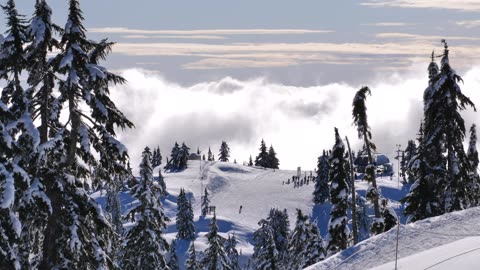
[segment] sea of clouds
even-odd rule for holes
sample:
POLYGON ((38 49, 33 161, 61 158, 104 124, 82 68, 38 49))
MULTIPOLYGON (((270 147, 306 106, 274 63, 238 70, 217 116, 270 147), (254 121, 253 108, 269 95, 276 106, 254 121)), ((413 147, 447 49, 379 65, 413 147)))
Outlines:
MULTIPOLYGON (((120 138, 128 147, 134 170, 138 165, 141 153, 145 146, 160 147, 164 158, 169 155, 175 141, 184 142, 195 152, 198 146, 204 154, 209 146, 217 157, 221 141, 225 140, 231 148, 231 161, 236 159, 239 164, 247 161, 250 155, 255 159, 262 137, 268 145, 273 144, 280 160, 280 168, 285 169, 294 169, 298 166, 308 170, 315 168, 317 159, 323 149, 330 149, 334 142, 334 127, 338 127, 342 137, 348 136, 354 150, 359 149, 362 144, 352 123, 352 102, 355 92, 363 85, 351 85, 339 83, 306 87, 283 85, 260 78, 244 81, 228 77, 219 80, 200 83, 189 86, 182 86, 177 83, 168 81, 158 74, 138 69, 129 69, 122 72, 128 83, 112 88, 112 98, 137 128, 120 132, 120 138)), ((410 73, 401 75, 393 73, 364 84, 371 88, 373 95, 367 98, 368 115, 373 135, 373 141, 377 146, 379 152, 385 153, 393 160, 397 144, 401 144, 404 149, 408 140, 416 137, 423 114, 422 96, 428 81, 425 65, 414 65, 410 73)), ((461 90, 480 106, 480 67, 474 67, 462 75, 465 82, 461 90)), ((479 116, 470 109, 462 114, 466 117, 467 130, 472 123, 478 123, 479 116)))

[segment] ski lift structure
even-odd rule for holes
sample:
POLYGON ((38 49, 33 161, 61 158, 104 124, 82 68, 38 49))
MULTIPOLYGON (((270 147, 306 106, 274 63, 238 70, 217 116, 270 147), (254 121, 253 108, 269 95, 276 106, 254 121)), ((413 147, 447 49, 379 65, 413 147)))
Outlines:
MULTIPOLYGON (((380 153, 374 155, 375 160, 374 164, 376 167, 376 174, 379 175, 389 175, 393 173, 393 165, 390 161, 390 159, 384 154, 380 154, 380 153)), ((354 169, 356 173, 365 173, 365 169, 368 165, 368 157, 367 155, 364 155, 357 157, 354 162, 354 169)))
POLYGON ((214 214, 212 215, 216 215, 216 206, 208 206, 208 214, 210 215, 214 214))

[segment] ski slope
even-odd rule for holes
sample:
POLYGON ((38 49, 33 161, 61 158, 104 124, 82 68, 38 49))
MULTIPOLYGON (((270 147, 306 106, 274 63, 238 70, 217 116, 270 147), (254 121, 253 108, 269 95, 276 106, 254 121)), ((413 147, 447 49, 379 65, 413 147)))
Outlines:
MULTIPOLYGON (((479 229, 480 219, 480 207, 455 212, 405 225, 401 225, 399 230, 398 269, 406 269, 410 270, 421 269, 464 270, 479 269, 480 259, 480 233, 479 229)), ((357 270, 364 269, 386 270, 395 269, 396 228, 386 233, 366 240, 307 269, 310 270, 339 269, 357 270)))
MULTIPOLYGON (((191 200, 194 212, 196 235, 195 245, 197 252, 206 249, 207 243, 205 236, 212 216, 201 217, 201 197, 206 187, 209 193, 210 205, 216 206, 217 223, 220 235, 226 237, 230 234, 234 234, 239 242, 237 248, 241 254, 240 260, 242 266, 246 265, 253 252, 253 245, 252 238, 254 231, 258 229, 258 222, 262 219, 266 218, 271 208, 287 209, 291 228, 295 225, 297 207, 310 216, 312 220, 316 220, 323 238, 326 234, 331 205, 327 204, 314 206, 312 202, 314 186, 313 182, 294 189, 293 184, 287 185, 287 180, 296 175, 297 171, 264 169, 223 162, 189 161, 188 168, 183 171, 170 173, 164 172, 162 166, 154 168, 154 175, 158 177, 158 170, 162 169, 162 173, 164 177, 169 195, 162 201, 166 215, 171 219, 164 237, 169 241, 176 237, 175 217, 177 209, 176 200, 181 188, 185 189, 187 197, 191 200), (241 214, 238 210, 242 206, 241 214)), ((398 200, 404 196, 406 189, 393 178, 387 177, 378 179, 382 194, 391 200, 390 206, 400 215, 402 210, 398 200)), ((190 243, 185 241, 177 241, 177 252, 181 268, 185 257, 190 243)), ((137 203, 127 192, 123 192, 120 196, 123 212, 133 204, 137 203)), ((357 192, 363 196, 368 186, 366 182, 356 180, 357 192)), ((104 194, 97 193, 93 195, 100 204, 105 204, 104 194)), ((125 227, 131 226, 129 223, 125 223, 125 227)), ((311 174, 308 170, 307 176, 311 174)))
MULTIPOLYGON (((215 205, 220 234, 226 236, 234 233, 239 241, 238 248, 242 255, 241 260, 244 265, 253 253, 252 236, 254 231, 258 229, 258 223, 261 219, 266 218, 271 208, 288 209, 291 228, 294 226, 296 217, 295 210, 298 208, 311 216, 312 220, 316 219, 322 235, 326 235, 331 204, 314 206, 312 202, 313 182, 298 188, 293 188, 293 184, 287 185, 286 181, 296 175, 296 171, 266 169, 251 167, 225 162, 189 161, 187 169, 181 172, 169 173, 163 173, 169 194, 164 204, 167 214, 173 219, 167 231, 166 238, 175 238, 176 232, 174 221, 176 210, 175 198, 179 193, 180 188, 185 188, 192 201, 198 238, 194 243, 198 251, 206 248, 206 240, 204 236, 208 231, 208 227, 211 217, 200 218, 201 208, 201 197, 206 186, 209 192, 210 205, 215 205), (241 205, 242 211, 238 213, 241 205)), ((406 191, 395 179, 388 178, 379 179, 378 182, 384 196, 392 200, 390 205, 400 215, 402 210, 398 200, 403 197, 406 191)), ((368 186, 366 182, 356 181, 357 191, 364 196, 368 186)), ((187 248, 183 246, 178 253, 186 252, 187 248)), ((160 168, 155 168, 155 176, 160 168)), ((311 171, 306 171, 308 176, 311 171)))

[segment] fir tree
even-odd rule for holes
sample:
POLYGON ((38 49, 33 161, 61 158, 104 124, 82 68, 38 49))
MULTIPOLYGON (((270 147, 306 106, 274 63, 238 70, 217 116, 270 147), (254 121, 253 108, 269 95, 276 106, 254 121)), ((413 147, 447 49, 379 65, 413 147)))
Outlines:
POLYGON ((295 228, 289 236, 288 243, 288 269, 303 269, 324 259, 325 257, 325 252, 322 239, 319 232, 318 227, 310 222, 308 216, 304 215, 300 209, 297 209, 297 219, 295 228))
POLYGON ((240 270, 239 261, 239 256, 238 252, 236 248, 237 242, 235 235, 230 236, 230 233, 225 243, 225 251, 229 260, 229 265, 232 270, 240 270))
POLYGON ((202 268, 210 270, 230 270, 232 269, 229 264, 229 260, 226 253, 225 254, 224 245, 225 239, 218 234, 218 228, 216 220, 216 215, 214 215, 209 226, 209 231, 206 236, 208 243, 208 247, 205 251, 205 256, 202 263, 202 268))
POLYGON ((31 115, 32 107, 32 89, 23 90, 20 78, 22 71, 26 69, 26 61, 24 53, 24 47, 27 41, 27 29, 23 15, 18 14, 14 0, 8 0, 5 6, 1 6, 7 20, 6 36, 0 43, 0 78, 3 88, 1 92, 0 103, 0 253, 0 265, 6 269, 29 268, 36 265, 37 256, 30 265, 30 255, 38 256, 41 243, 39 238, 33 238, 34 234, 42 232, 48 213, 48 200, 44 196, 41 184, 41 179, 32 175, 37 170, 35 165, 37 150, 40 142, 38 132, 34 125, 31 115))
POLYGON ((161 165, 162 157, 159 146, 158 148, 154 149, 152 159, 152 165, 153 167, 157 167, 157 166, 161 165))
POLYGON ((256 270, 277 270, 282 269, 280 260, 278 252, 273 236, 273 230, 267 221, 263 219, 259 222, 260 228, 254 232, 253 236, 254 248, 254 252, 252 256, 254 268, 256 270))
POLYGON ((356 196, 356 200, 357 226, 359 234, 359 240, 361 241, 367 239, 370 235, 370 227, 371 219, 369 215, 367 201, 364 197, 360 196, 357 192, 356 196))
POLYGON ((417 177, 417 181, 412 187, 410 192, 404 200, 408 204, 404 212, 410 216, 412 221, 453 211, 465 209, 471 204, 468 189, 472 183, 472 179, 469 175, 471 164, 463 147, 463 142, 466 131, 463 119, 460 112, 469 106, 475 109, 473 102, 461 92, 458 82, 462 80, 449 65, 449 50, 447 44, 443 39, 444 49, 441 62, 440 73, 433 59, 429 67, 430 82, 424 93, 424 138, 419 147, 419 156, 417 164, 421 172, 417 177))
POLYGON ((252 167, 254 165, 253 162, 251 154, 249 158, 248 166, 252 167))
POLYGON ((207 161, 214 161, 214 158, 212 153, 210 147, 209 148, 207 156, 208 154, 207 159, 207 161))
POLYGON ((286 208, 282 211, 276 208, 272 208, 269 213, 268 217, 266 219, 269 225, 272 229, 274 242, 279 256, 280 260, 282 260, 286 257, 288 242, 288 237, 290 233, 290 224, 288 218, 288 214, 286 208))
POLYGON ((180 151, 180 159, 179 163, 180 163, 179 169, 183 169, 187 168, 187 165, 190 153, 189 154, 190 149, 191 148, 187 147, 185 143, 183 141, 180 151))
POLYGON ((313 200, 315 204, 323 204, 329 200, 329 188, 328 184, 329 176, 329 167, 330 167, 327 156, 325 150, 324 150, 322 155, 318 158, 317 169, 317 175, 315 183, 315 188, 313 194, 314 197, 313 200))
POLYGON ((345 147, 336 127, 335 129, 335 145, 333 146, 332 153, 329 160, 331 167, 329 174, 329 178, 331 182, 330 191, 330 198, 332 205, 329 222, 327 240, 328 238, 328 243, 327 250, 329 254, 334 254, 347 248, 350 238, 350 233, 347 220, 348 198, 348 186, 346 182, 345 162, 344 157, 345 147))
POLYGON ((105 210, 107 215, 107 218, 111 224, 115 233, 112 235, 110 251, 109 254, 115 264, 119 259, 119 254, 121 251, 121 243, 120 239, 123 234, 124 230, 122 222, 121 206, 120 202, 119 193, 119 188, 117 183, 113 182, 113 183, 109 185, 107 189, 105 210))
POLYGON ((273 147, 274 146, 270 146, 269 150, 268 151, 268 168, 277 169, 279 168, 279 161, 277 157, 276 158, 276 153, 273 147))
POLYGON ((195 249, 194 242, 192 242, 189 248, 188 253, 188 257, 185 262, 186 268, 186 270, 199 270, 201 269, 199 264, 197 260, 197 257, 195 249))
POLYGON ((123 231, 123 227, 121 211, 121 207, 119 195, 119 186, 115 182, 108 186, 106 197, 106 203, 105 210, 109 216, 110 221, 115 231, 118 235, 122 235, 123 231))
MULTIPOLYGON (((475 109, 473 102, 461 92, 458 82, 463 81, 460 76, 456 74, 449 64, 449 50, 446 41, 443 40, 444 48, 444 53, 441 62, 440 74, 435 80, 432 96, 434 102, 427 105, 424 111, 426 112, 425 127, 426 131, 430 131, 431 125, 435 125, 437 129, 440 128, 444 136, 444 146, 446 157, 447 165, 445 189, 443 204, 446 212, 462 210, 468 207, 470 203, 467 189, 470 183, 471 178, 469 177, 470 163, 464 150, 463 143, 466 131, 463 119, 459 112, 470 106, 475 109), (436 123, 427 122, 431 112, 436 123)), ((426 132, 427 137, 434 139, 436 135, 426 132)))
POLYGON ((385 228, 384 230, 387 231, 396 226, 397 226, 398 218, 394 210, 388 206, 388 200, 386 199, 382 199, 381 206, 382 206, 381 210, 383 218, 384 218, 385 228))
POLYGON ((467 152, 467 156, 470 163, 470 172, 469 170, 470 183, 468 187, 469 193, 470 206, 474 207, 479 205, 480 199, 480 177, 478 173, 478 167, 479 161, 478 152, 476 146, 477 138, 476 129, 476 125, 472 124, 470 131, 470 135, 469 146, 467 152))
POLYGON ((255 166, 257 166, 267 168, 268 166, 268 153, 266 145, 263 139, 261 141, 261 145, 259 149, 260 151, 259 155, 255 158, 255 166))
POLYGON ((177 207, 176 226, 178 233, 176 238, 187 240, 195 240, 195 231, 193 217, 194 219, 192 206, 190 202, 186 196, 185 190, 182 188, 179 195, 177 199, 177 207))
POLYGON ((60 75, 55 77, 60 81, 58 85, 59 92, 51 106, 49 122, 60 123, 60 111, 68 121, 53 129, 48 156, 48 173, 44 177, 46 194, 51 201, 52 211, 48 219, 45 236, 49 241, 44 241, 41 269, 63 268, 82 269, 111 267, 112 263, 107 253, 108 246, 112 233, 111 228, 104 218, 101 208, 85 191, 85 179, 90 175, 89 166, 99 166, 110 175, 123 171, 125 163, 128 157, 126 149, 116 138, 115 128, 129 128, 134 126, 116 107, 109 97, 109 85, 123 83, 124 79, 110 72, 105 68, 99 65, 99 61, 104 60, 114 44, 103 40, 99 43, 87 39, 83 19, 78 0, 70 0, 68 18, 61 39, 62 51, 51 60, 52 66, 60 75))
POLYGON ((222 141, 221 146, 219 152, 219 156, 218 160, 222 162, 227 162, 229 161, 230 153, 230 149, 226 142, 224 141, 222 141))
POLYGON ((179 270, 178 259, 176 251, 176 241, 177 240, 173 239, 170 244, 168 254, 168 268, 171 270, 179 270))
POLYGON ((410 170, 410 166, 411 162, 415 156, 417 151, 415 143, 413 140, 409 140, 406 148, 404 152, 405 154, 403 158, 402 159, 405 169, 405 173, 407 180, 409 183, 413 183, 415 177, 414 174, 412 170, 410 170))
MULTIPOLYGON (((441 144, 442 138, 436 138, 436 143, 428 142, 426 139, 427 133, 425 122, 426 120, 426 113, 424 110, 424 119, 421 123, 417 139, 419 144, 416 154, 409 162, 409 172, 414 176, 413 183, 408 194, 401 200, 405 205, 404 215, 407 216, 407 222, 414 222, 426 218, 442 214, 441 200, 436 191, 443 189, 436 187, 437 180, 444 177, 444 169, 445 160, 442 154, 441 144), (431 163, 439 165, 434 169, 429 164, 431 163)), ((429 85, 424 93, 424 107, 433 102, 433 98, 432 94, 435 80, 438 76, 439 70, 438 66, 434 60, 434 55, 432 51, 432 56, 431 61, 428 67, 429 77, 429 85)), ((434 128, 431 123, 429 129, 434 128)), ((432 117, 430 113, 428 117, 432 117)), ((430 130, 428 133, 433 133, 430 130)))
POLYGON ((168 194, 164 177, 163 176, 161 170, 159 170, 158 182, 160 195, 162 197, 166 197, 168 194))
POLYGON ((207 188, 205 188, 204 193, 204 195, 202 197, 202 201, 201 206, 202 216, 206 216, 208 214, 209 210, 209 205, 210 201, 208 197, 209 195, 207 188))
POLYGON ((378 234, 384 231, 384 226, 380 211, 379 200, 380 193, 377 187, 375 166, 372 152, 376 149, 375 145, 371 142, 372 136, 369 125, 368 124, 366 110, 367 112, 366 104, 365 104, 367 96, 371 94, 369 87, 362 87, 356 94, 353 101, 353 112, 352 112, 354 123, 357 127, 359 138, 363 138, 364 142, 364 146, 366 150, 369 164, 365 170, 364 180, 367 180, 371 185, 367 191, 367 198, 373 203, 375 218, 372 223, 371 232, 374 234, 378 234))
POLYGON ((135 224, 127 231, 123 245, 124 249, 122 255, 123 260, 122 265, 122 269, 166 269, 167 265, 164 258, 163 253, 168 250, 168 244, 161 234, 166 227, 168 219, 165 215, 159 198, 161 193, 153 180, 152 168, 150 163, 151 157, 150 149, 147 147, 142 154, 142 161, 140 165, 140 181, 131 189, 131 196, 138 200, 139 204, 128 210, 125 216, 126 220, 135 221, 135 224))
POLYGON ((188 148, 183 142, 181 148, 177 142, 175 142, 175 144, 173 148, 172 149, 171 156, 170 160, 167 160, 167 165, 165 166, 165 170, 168 171, 176 171, 183 170, 188 167, 187 166, 189 156, 189 152, 190 148, 188 148))

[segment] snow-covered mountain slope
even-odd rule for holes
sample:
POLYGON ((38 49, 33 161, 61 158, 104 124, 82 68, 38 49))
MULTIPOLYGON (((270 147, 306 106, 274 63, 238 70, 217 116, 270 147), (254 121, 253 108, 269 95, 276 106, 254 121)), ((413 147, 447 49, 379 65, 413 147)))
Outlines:
MULTIPOLYGON (((182 187, 186 190, 187 196, 191 200, 194 211, 197 238, 195 242, 196 249, 200 251, 206 248, 206 240, 204 236, 208 231, 208 226, 212 216, 200 217, 201 209, 201 198, 204 188, 208 188, 210 204, 216 206, 217 221, 220 234, 225 237, 234 233, 239 242, 237 249, 242 252, 241 261, 244 265, 253 253, 252 236, 254 231, 258 229, 258 223, 261 219, 266 218, 271 208, 287 209, 292 229, 296 218, 295 208, 299 208, 305 213, 311 216, 312 220, 316 220, 323 237, 326 235, 331 204, 314 206, 312 201, 314 186, 313 182, 297 188, 287 184, 287 180, 292 178, 298 172, 294 171, 265 169, 245 166, 226 162, 189 161, 188 168, 180 172, 168 173, 162 172, 164 177, 169 195, 163 202, 165 212, 171 219, 165 235, 168 241, 176 236, 175 220, 176 210, 176 199, 182 187), (242 211, 238 213, 241 205, 242 211)), ((402 185, 398 185, 396 178, 378 178, 378 183, 384 196, 391 200, 391 205, 399 215, 402 210, 398 201, 406 192, 402 185)), ((177 246, 177 252, 181 265, 186 256, 189 243, 178 241, 177 246)), ((123 211, 136 202, 125 192, 120 195, 123 211)), ((359 180, 356 183, 357 191, 364 196, 368 184, 359 180)), ((94 194, 100 204, 104 205, 104 194, 94 194)), ((153 174, 158 177, 158 171, 162 167, 156 167, 153 174)), ((311 174, 308 170, 307 176, 311 174)), ((128 222, 125 226, 129 226, 128 222)))
MULTIPOLYGON (((406 225, 401 225, 399 230, 398 269, 406 269, 410 270, 421 269, 449 269, 462 270, 479 269, 480 261, 480 233, 479 229, 480 219, 480 207, 451 213, 406 225)), ((346 269, 350 270, 359 269, 394 269, 395 260, 396 240, 397 229, 395 228, 388 232, 364 241, 359 244, 306 269, 311 270, 336 269, 346 269)))

